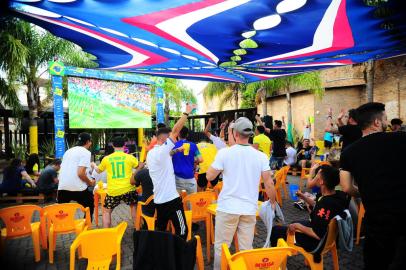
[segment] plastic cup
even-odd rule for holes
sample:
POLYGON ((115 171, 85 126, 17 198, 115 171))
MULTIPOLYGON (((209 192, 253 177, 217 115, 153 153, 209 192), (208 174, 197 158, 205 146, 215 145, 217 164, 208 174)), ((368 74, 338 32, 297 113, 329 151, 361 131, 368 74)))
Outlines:
POLYGON ((190 143, 184 143, 183 146, 184 151, 183 152, 185 156, 188 156, 190 152, 190 143))
POLYGON ((297 194, 296 196, 296 192, 299 190, 299 186, 294 184, 290 184, 289 187, 290 195, 292 199, 292 200, 297 201, 298 199, 297 194))

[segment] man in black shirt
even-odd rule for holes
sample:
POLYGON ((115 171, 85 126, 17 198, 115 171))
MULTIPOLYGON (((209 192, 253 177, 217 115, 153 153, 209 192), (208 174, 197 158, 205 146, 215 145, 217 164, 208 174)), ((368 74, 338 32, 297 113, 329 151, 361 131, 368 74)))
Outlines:
MULTIPOLYGON (((334 128, 332 124, 330 129, 326 128, 326 131, 336 134, 342 135, 341 139, 342 141, 342 151, 351 144, 356 141, 362 137, 362 132, 360 128, 357 123, 357 113, 356 109, 350 109, 346 115, 343 109, 337 118, 337 124, 338 128, 334 128), (347 122, 343 121, 343 118, 347 118, 347 122)), ((328 122, 332 123, 332 112, 330 109, 327 119, 328 122)))
MULTIPOLYGON (((141 185, 142 189, 142 196, 141 201, 144 202, 152 195, 153 195, 153 183, 151 178, 149 174, 149 170, 147 168, 143 168, 136 173, 135 178, 136 184, 134 185, 138 186, 141 185)), ((142 207, 142 213, 146 215, 151 217, 154 216, 155 210, 155 205, 152 200, 152 202, 147 205, 142 207)))
POLYGON ((384 103, 368 103, 358 107, 358 124, 362 130, 363 137, 349 146, 342 152, 340 161, 341 165, 340 180, 343 190, 353 196, 360 195, 366 211, 364 224, 366 235, 364 249, 364 257, 365 269, 397 269, 398 265, 406 266, 406 231, 402 228, 403 219, 406 215, 406 209, 404 205, 404 196, 406 189, 406 182, 402 170, 406 162, 404 155, 406 151, 406 132, 386 133, 387 121, 384 103))
POLYGON ((315 158, 317 150, 315 146, 311 146, 310 144, 310 140, 308 139, 303 139, 303 141, 302 146, 297 149, 297 159, 296 157, 297 162, 297 166, 301 168, 308 168, 311 166, 312 162, 315 158))
POLYGON ((57 159, 52 162, 52 163, 45 167, 45 168, 41 173, 38 180, 38 188, 40 193, 45 193, 43 194, 47 195, 51 194, 57 190, 59 179, 58 181, 58 176, 57 172, 60 170, 61 164, 61 159, 57 159))
MULTIPOLYGON (((275 120, 274 123, 273 129, 265 128, 265 132, 268 133, 268 137, 272 140, 272 154, 270 159, 270 163, 271 169, 279 169, 283 166, 283 162, 287 154, 286 153, 285 143, 286 141, 286 134, 285 129, 282 128, 283 122, 279 120, 275 120)), ((265 127, 258 114, 256 117, 257 123, 259 126, 263 126, 265 127)))
POLYGON ((278 238, 282 238, 286 239, 286 231, 295 232, 296 244, 302 247, 309 252, 313 251, 318 245, 320 241, 327 232, 327 229, 330 221, 337 215, 342 215, 344 210, 347 209, 349 202, 349 197, 344 192, 335 190, 335 187, 340 183, 339 172, 337 169, 327 165, 322 165, 315 178, 317 185, 320 186, 321 194, 318 194, 315 200, 298 191, 297 195, 305 201, 313 209, 310 214, 310 221, 308 220, 293 223, 288 226, 274 226, 272 230, 271 241, 272 246, 276 246, 278 238))

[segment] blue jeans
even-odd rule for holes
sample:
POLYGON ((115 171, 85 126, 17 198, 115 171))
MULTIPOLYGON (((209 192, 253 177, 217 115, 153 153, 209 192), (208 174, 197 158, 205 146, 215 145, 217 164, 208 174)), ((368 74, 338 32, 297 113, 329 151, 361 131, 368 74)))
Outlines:
POLYGON ((270 166, 272 170, 274 170, 279 169, 283 167, 283 162, 285 158, 283 157, 279 157, 271 156, 270 161, 270 166))

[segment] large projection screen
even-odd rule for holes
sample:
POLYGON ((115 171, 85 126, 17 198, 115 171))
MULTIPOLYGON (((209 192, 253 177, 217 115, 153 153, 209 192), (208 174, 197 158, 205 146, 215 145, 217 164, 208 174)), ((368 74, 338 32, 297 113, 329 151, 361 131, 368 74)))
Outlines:
POLYGON ((147 85, 124 82, 74 77, 68 77, 68 93, 69 125, 70 128, 96 128, 100 129, 113 128, 151 128, 151 94, 150 87, 147 85))

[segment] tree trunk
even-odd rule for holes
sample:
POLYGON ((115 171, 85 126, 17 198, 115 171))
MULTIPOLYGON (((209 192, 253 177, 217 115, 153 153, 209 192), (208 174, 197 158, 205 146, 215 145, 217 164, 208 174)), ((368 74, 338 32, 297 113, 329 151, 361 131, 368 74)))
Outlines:
POLYGON ((261 96, 262 112, 263 116, 266 116, 267 115, 267 111, 266 94, 266 90, 265 88, 261 88, 261 96))
POLYGON ((34 154, 34 153, 38 154, 38 120, 37 122, 38 116, 38 109, 39 91, 38 86, 37 86, 32 82, 28 82, 27 85, 27 100, 29 111, 29 117, 30 121, 29 128, 29 154, 34 154))
POLYGON ((367 102, 373 102, 373 95, 374 81, 375 65, 373 60, 369 60, 367 63, 365 71, 366 84, 366 88, 367 102))
MULTIPOLYGON (((236 91, 234 93, 235 106, 235 110, 238 110, 239 106, 239 99, 238 94, 239 96, 238 90, 239 89, 235 90, 232 91, 236 91)), ((238 118, 238 114, 236 111, 235 114, 234 119, 236 120, 238 118)))
POLYGON ((165 124, 166 124, 168 128, 169 126, 169 116, 170 112, 169 103, 169 98, 167 94, 165 92, 165 106, 164 110, 165 120, 165 124))
POLYGON ((292 118, 291 101, 291 95, 289 87, 287 87, 286 91, 287 107, 287 126, 292 125, 292 118))
POLYGON ((286 89, 287 108, 287 127, 286 125, 287 131, 286 129, 287 135, 287 139, 292 142, 294 141, 293 134, 292 129, 293 131, 292 121, 292 117, 291 100, 290 85, 288 85, 286 89))

